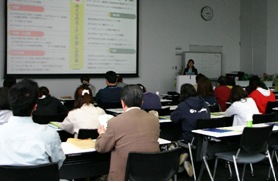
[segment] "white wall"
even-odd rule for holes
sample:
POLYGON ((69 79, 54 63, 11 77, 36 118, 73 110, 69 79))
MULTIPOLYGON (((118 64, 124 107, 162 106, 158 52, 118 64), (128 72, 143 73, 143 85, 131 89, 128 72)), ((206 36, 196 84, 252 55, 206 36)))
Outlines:
MULTIPOLYGON (((140 0, 139 11, 139 78, 124 78, 124 82, 129 83, 141 83, 146 86, 148 91, 164 93, 171 90, 175 90, 175 78, 178 71, 172 68, 181 65, 181 56, 174 55, 176 46, 181 46, 183 51, 189 51, 189 45, 204 45, 223 46, 222 66, 223 74, 236 70, 240 70, 240 49, 239 45, 240 37, 240 0, 223 0, 221 1, 211 0, 140 0), (214 16, 212 20, 207 22, 201 18, 200 13, 203 6, 210 6, 214 12, 214 16)), ((34 79, 41 86, 47 86, 52 94, 57 97, 64 96, 73 96, 75 90, 79 83, 79 78, 75 79, 34 79)), ((104 79, 96 79, 92 78, 91 83, 96 86, 97 91, 101 88, 105 87, 105 83, 104 79)), ((0 42, 0 64, 4 65, 5 54, 4 55, 5 41, 0 42)), ((4 2, 0 1, 0 12, 4 12, 4 2)), ((4 34, 5 30, 1 29, 0 36, 1 40, 5 39, 4 34)), ((0 16, 0 25, 4 26, 4 16, 0 16)), ((0 70, 1 78, 4 76, 4 66, 0 70)), ((4 82, 0 78, 0 83, 4 82)))

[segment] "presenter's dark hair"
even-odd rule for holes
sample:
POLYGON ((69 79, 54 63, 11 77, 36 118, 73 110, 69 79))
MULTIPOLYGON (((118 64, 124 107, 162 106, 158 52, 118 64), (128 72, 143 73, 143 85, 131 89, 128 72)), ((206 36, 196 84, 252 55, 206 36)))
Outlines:
POLYGON ((109 81, 107 82, 114 84, 112 83, 116 83, 117 79, 117 74, 113 71, 108 71, 107 73, 106 71, 105 78, 109 81))
POLYGON ((74 97, 75 97, 74 108, 79 108, 84 104, 90 105, 89 104, 91 103, 92 104, 94 103, 94 99, 93 98, 91 89, 88 87, 84 88, 86 87, 81 86, 76 89, 74 97))
POLYGON ((247 99, 245 98, 249 96, 248 95, 247 93, 241 86, 237 85, 236 86, 232 86, 234 87, 232 88, 230 93, 229 102, 234 103, 232 102, 239 101, 242 99, 247 99))
POLYGON ((259 77, 256 75, 252 76, 249 80, 249 84, 250 90, 251 92, 257 89, 257 87, 262 87, 263 86, 261 81, 259 77))
POLYGON ((189 84, 184 84, 181 86, 180 95, 180 102, 184 101, 185 100, 190 97, 194 97, 199 95, 198 94, 196 90, 193 85, 189 84))
POLYGON ((0 110, 11 110, 8 100, 8 91, 9 89, 5 87, 1 87, 3 88, 0 88, 0 110))
MULTIPOLYGON (((193 64, 194 65, 194 60, 193 59, 189 59, 187 65, 187 67, 189 67, 189 63, 192 62, 193 64)), ((194 67, 194 66, 193 66, 193 67, 194 67)))
POLYGON ((143 92, 141 88, 137 85, 126 85, 121 89, 120 98, 120 99, 124 101, 125 104, 129 107, 141 107, 143 99, 143 92))
POLYGON ((3 84, 4 87, 11 88, 15 83, 16 85, 16 78, 12 76, 8 76, 6 77, 5 78, 3 84))
POLYGON ((146 88, 141 84, 139 83, 136 85, 140 86, 140 87, 143 91, 144 94, 146 92, 146 88))
POLYGON ((205 97, 210 97, 214 95, 213 88, 212 84, 210 79, 206 77, 202 77, 199 81, 198 83, 197 90, 198 94, 202 97, 204 98, 205 97))
POLYGON ((49 94, 49 89, 47 87, 43 86, 41 87, 39 87, 39 97, 42 97, 43 95, 48 96, 49 94))
POLYGON ((227 82, 226 84, 227 80, 226 77, 222 76, 220 76, 217 81, 220 85, 221 86, 223 86, 227 84, 227 82))
POLYGON ((38 84, 35 82, 31 80, 27 79, 24 79, 14 85, 10 88, 8 96, 9 102, 10 105, 14 116, 30 116, 37 102, 38 96, 38 84))

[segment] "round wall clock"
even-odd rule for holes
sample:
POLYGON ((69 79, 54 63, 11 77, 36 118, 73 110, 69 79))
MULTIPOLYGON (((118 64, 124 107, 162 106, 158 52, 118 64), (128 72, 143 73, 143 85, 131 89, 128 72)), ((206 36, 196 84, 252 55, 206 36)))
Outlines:
POLYGON ((208 21, 212 19, 213 17, 213 10, 208 6, 206 6, 202 8, 201 11, 201 17, 206 21, 208 21))

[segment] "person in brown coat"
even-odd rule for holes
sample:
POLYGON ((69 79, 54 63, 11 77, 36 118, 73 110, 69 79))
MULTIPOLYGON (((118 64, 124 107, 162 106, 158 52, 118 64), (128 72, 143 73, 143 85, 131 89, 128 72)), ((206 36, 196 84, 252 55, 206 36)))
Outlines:
POLYGON ((111 151, 110 170, 109 168, 108 181, 124 181, 125 175, 126 165, 129 152, 133 151, 140 152, 154 152, 159 151, 159 145, 158 141, 160 130, 159 124, 159 120, 154 115, 150 114, 145 111, 140 109, 141 105, 142 105, 143 95, 142 89, 136 85, 128 85, 123 87, 121 91, 121 103, 124 111, 125 112, 109 120, 107 126, 107 130, 102 125, 98 130, 99 136, 96 141, 95 147, 98 152, 103 153, 111 151))

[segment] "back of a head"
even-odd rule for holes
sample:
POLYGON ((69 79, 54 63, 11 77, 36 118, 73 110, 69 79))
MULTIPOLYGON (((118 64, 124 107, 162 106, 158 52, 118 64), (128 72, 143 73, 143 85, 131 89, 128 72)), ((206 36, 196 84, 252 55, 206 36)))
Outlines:
POLYGON ((23 79, 23 80, 17 83, 10 88, 8 96, 9 102, 10 105, 14 116, 30 116, 33 110, 38 98, 38 84, 35 82, 31 80, 27 79, 23 79))
POLYGON ((8 100, 8 93, 9 89, 5 87, 1 87, 3 88, 0 88, 0 110, 10 110, 10 106, 8 100))
POLYGON ((124 102, 127 106, 128 107, 141 107, 143 99, 143 92, 139 85, 125 85, 121 90, 120 99, 124 101, 124 102))
POLYGON ((249 96, 248 95, 247 93, 241 86, 237 85, 236 86, 232 86, 234 87, 232 88, 230 94, 229 101, 233 103, 233 102, 238 101, 242 100, 240 99, 244 99, 249 96))
POLYGON ((214 94, 212 84, 210 79, 206 77, 202 77, 201 79, 200 77, 200 81, 199 79, 197 90, 198 94, 199 94, 203 97, 213 96, 214 94))
POLYGON ((3 84, 3 86, 7 88, 11 88, 15 83, 16 85, 16 78, 12 76, 9 76, 5 77, 3 84))
POLYGON ((117 81, 118 83, 123 81, 123 79, 121 75, 117 75, 117 81))
POLYGON ((217 81, 220 85, 221 86, 223 86, 227 84, 227 80, 225 76, 220 76, 217 81))
POLYGON ((117 79, 117 76, 115 72, 113 71, 108 71, 107 73, 106 71, 105 77, 108 81, 108 82, 112 84, 116 83, 117 79))
POLYGON ((42 97, 43 95, 48 96, 49 94, 49 89, 47 87, 43 86, 41 87, 39 87, 39 97, 42 97))
POLYGON ((137 85, 142 89, 143 93, 147 92, 146 91, 146 89, 142 84, 138 83, 137 85))
POLYGON ((260 79, 257 75, 252 76, 249 80, 249 84, 250 90, 251 92, 257 89, 257 87, 262 87, 262 83, 260 79))
POLYGON ((88 75, 82 75, 80 78, 80 80, 82 84, 89 83, 90 79, 88 75))
POLYGON ((193 85, 189 84, 184 84, 181 86, 180 95, 180 102, 184 101, 185 100, 190 97, 194 97, 199 95, 198 94, 196 90, 193 85))
POLYGON ((227 83, 226 84, 230 86, 235 86, 235 82, 234 78, 230 77, 226 77, 227 81, 226 80, 227 83))
POLYGON ((82 86, 81 86, 76 89, 74 97, 75 97, 74 108, 79 108, 84 104, 90 105, 88 104, 92 103, 93 105, 94 100, 93 98, 91 89, 87 87, 88 88, 86 88, 82 86))
POLYGON ((204 75, 200 73, 199 74, 198 73, 196 77, 195 80, 196 78, 196 83, 198 83, 199 79, 203 77, 204 77, 204 75))

